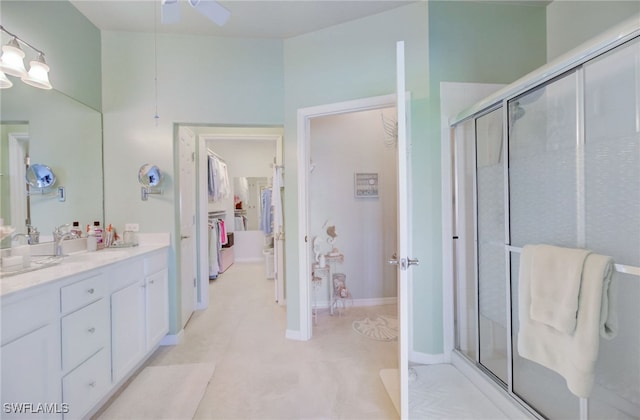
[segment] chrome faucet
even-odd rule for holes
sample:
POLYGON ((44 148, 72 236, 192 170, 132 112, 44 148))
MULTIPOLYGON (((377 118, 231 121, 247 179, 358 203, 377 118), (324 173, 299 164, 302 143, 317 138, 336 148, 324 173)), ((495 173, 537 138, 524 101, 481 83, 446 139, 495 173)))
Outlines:
POLYGON ((11 242, 16 241, 20 238, 25 238, 27 242, 27 244, 31 245, 31 238, 29 235, 22 233, 16 233, 11 236, 11 242))
POLYGON ((55 228, 53 232, 54 246, 54 256, 63 256, 63 249, 62 244, 65 239, 76 239, 77 237, 76 233, 71 231, 67 230, 70 226, 70 224, 65 224, 55 228))

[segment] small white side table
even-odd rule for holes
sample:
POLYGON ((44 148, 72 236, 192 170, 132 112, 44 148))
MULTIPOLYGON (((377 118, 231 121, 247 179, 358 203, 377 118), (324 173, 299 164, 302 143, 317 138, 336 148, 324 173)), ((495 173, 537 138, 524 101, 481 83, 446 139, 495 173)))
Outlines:
POLYGON ((323 281, 326 280, 329 284, 331 283, 330 276, 330 269, 328 265, 323 266, 322 268, 319 264, 315 263, 312 266, 312 277, 313 295, 312 314, 313 324, 317 326, 317 295, 319 291, 323 281))
POLYGON ((340 253, 339 254, 333 253, 325 254, 326 263, 329 268, 328 273, 328 287, 330 302, 330 314, 333 315, 334 314, 335 300, 336 299, 334 289, 333 279, 333 275, 336 271, 336 264, 344 262, 344 255, 340 253))

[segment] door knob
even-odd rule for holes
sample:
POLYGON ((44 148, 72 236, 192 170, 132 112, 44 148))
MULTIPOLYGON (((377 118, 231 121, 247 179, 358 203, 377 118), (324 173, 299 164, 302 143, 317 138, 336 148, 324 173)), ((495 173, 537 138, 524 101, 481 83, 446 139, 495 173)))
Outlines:
POLYGON ((414 259, 408 258, 407 261, 408 266, 415 265, 419 265, 419 261, 418 259, 414 259))

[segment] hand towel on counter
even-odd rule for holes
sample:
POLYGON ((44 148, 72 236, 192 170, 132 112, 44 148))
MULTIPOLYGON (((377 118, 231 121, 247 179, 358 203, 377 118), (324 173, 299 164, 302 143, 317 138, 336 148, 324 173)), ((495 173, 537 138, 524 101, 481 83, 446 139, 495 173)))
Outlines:
POLYGON ((591 252, 587 250, 558 247, 549 245, 526 245, 526 252, 531 253, 530 276, 531 298, 530 315, 532 320, 546 324, 564 333, 569 334, 575 332, 578 308, 578 299, 585 259, 591 252))
POLYGON ((613 276, 613 262, 610 257, 589 253, 585 259, 579 293, 576 327, 572 334, 566 334, 548 325, 532 320, 530 316, 531 294, 531 271, 534 260, 533 247, 526 246, 521 253, 519 279, 519 311, 518 351, 521 356, 555 371, 564 377, 571 392, 582 398, 588 398, 594 381, 594 369, 598 354, 600 336, 611 340, 617 333, 616 300, 616 286, 613 276))

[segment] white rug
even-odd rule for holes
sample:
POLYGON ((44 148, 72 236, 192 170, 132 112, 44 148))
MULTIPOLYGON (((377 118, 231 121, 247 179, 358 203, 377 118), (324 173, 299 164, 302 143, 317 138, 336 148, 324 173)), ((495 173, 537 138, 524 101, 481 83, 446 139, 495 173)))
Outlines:
POLYGON ((368 338, 381 341, 390 341, 397 340, 398 334, 398 322, 395 317, 379 316, 373 320, 366 318, 364 320, 354 321, 353 326, 354 331, 368 338))
POLYGON ((174 420, 183 419, 192 419, 205 392, 207 386, 215 370, 215 365, 203 363, 199 364, 169 365, 165 366, 149 366, 143 369, 103 413, 98 418, 103 420, 112 419, 170 419, 174 420))

